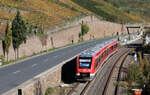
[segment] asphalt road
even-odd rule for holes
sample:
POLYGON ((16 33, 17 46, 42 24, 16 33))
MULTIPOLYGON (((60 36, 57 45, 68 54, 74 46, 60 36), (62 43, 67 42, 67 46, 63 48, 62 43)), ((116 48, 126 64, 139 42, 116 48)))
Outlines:
POLYGON ((75 45, 70 47, 68 47, 49 53, 36 57, 33 58, 22 62, 20 62, 16 64, 11 65, 1 68, 0 69, 0 95, 5 92, 15 87, 24 82, 45 71, 53 67, 70 58, 81 52, 86 49, 94 46, 99 43, 101 43, 107 40, 111 39, 113 38, 104 38, 106 39, 101 39, 87 42, 80 44, 75 45))

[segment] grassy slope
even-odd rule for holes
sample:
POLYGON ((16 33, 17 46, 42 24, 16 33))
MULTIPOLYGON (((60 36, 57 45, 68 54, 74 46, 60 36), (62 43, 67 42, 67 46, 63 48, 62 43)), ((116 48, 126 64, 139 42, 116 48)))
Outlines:
MULTIPOLYGON (((82 13, 90 14, 93 13, 105 20, 115 22, 121 23, 132 22, 137 22, 150 21, 149 17, 148 19, 150 13, 145 10, 145 4, 147 3, 142 3, 142 5, 139 3, 131 2, 132 0, 88 0, 61 0, 61 2, 59 3, 54 0, 23 0, 19 1, 13 0, 1 0, 0 3, 0 9, 6 8, 9 10, 8 11, 0 10, 0 19, 13 19, 15 15, 15 13, 9 11, 14 10, 18 10, 16 9, 22 10, 22 15, 25 20, 29 23, 33 25, 42 26, 40 25, 49 26, 54 25, 62 22, 78 15, 82 13), (134 8, 138 7, 139 8, 140 6, 140 11, 133 11, 129 12, 127 9, 128 7, 132 9, 133 6, 134 8), (144 10, 146 16, 141 15, 141 11, 144 10)), ((150 8, 148 5, 146 8, 150 8)))
POLYGON ((150 0, 107 0, 108 3, 110 3, 116 7, 121 9, 129 13, 140 17, 146 21, 148 21, 149 23, 150 19, 150 11, 149 13, 150 7, 150 0))
MULTIPOLYGON (((76 11, 75 11, 60 5, 55 3, 56 2, 53 2, 49 0, 24 0, 20 1, 10 0, 1 0, 0 4, 4 6, 1 6, 2 9, 2 7, 7 8, 11 10, 14 9, 20 9, 24 11, 26 11, 27 12, 22 12, 22 16, 27 20, 30 22, 28 23, 39 25, 50 25, 57 24, 64 20, 71 18, 74 16, 78 15, 80 13, 76 11)), ((4 11, 0 11, 0 15, 1 14, 0 18, 7 19, 11 19, 13 18, 15 14, 9 13, 4 11)))
POLYGON ((72 0, 73 2, 85 8, 86 9, 87 9, 91 11, 97 15, 101 17, 105 20, 115 22, 121 23, 132 22, 140 22, 144 20, 140 18, 142 17, 136 16, 132 15, 134 14, 129 14, 126 12, 114 6, 110 3, 106 2, 102 0, 72 0))

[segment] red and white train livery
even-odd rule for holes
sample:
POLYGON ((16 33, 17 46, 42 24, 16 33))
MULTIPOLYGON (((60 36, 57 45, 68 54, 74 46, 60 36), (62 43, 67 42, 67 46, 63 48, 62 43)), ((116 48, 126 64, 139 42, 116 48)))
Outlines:
POLYGON ((77 66, 76 76, 77 80, 92 80, 94 77, 100 66, 103 66, 101 65, 105 64, 106 59, 115 52, 118 48, 118 41, 112 40, 108 41, 107 41, 101 44, 99 44, 94 47, 87 50, 83 52, 78 56, 77 57, 77 64, 76 68, 77 66))

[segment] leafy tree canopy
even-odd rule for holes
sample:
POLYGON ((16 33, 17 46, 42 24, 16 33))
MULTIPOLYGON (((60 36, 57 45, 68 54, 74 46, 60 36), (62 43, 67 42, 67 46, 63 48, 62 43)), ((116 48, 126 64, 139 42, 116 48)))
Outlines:
POLYGON ((26 42, 26 31, 27 29, 23 20, 21 16, 19 11, 18 10, 17 14, 12 23, 12 34, 13 44, 14 50, 19 48, 20 45, 24 42, 26 42))

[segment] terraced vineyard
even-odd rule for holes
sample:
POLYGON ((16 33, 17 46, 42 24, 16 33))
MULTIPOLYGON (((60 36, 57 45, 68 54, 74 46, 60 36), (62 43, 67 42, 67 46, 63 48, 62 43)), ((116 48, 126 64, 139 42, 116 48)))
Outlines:
POLYGON ((72 1, 81 6, 84 7, 84 8, 89 10, 98 16, 99 16, 103 19, 108 21, 120 23, 124 23, 131 22, 129 23, 136 22, 140 22, 144 20, 140 17, 136 15, 130 14, 112 5, 111 3, 105 1, 108 1, 106 0, 102 1, 104 0, 72 0, 72 1))
POLYGON ((104 0, 108 2, 106 3, 110 3, 116 7, 121 9, 126 12, 131 14, 140 16, 140 17, 146 21, 150 21, 150 11, 149 13, 150 7, 150 0, 104 0))
POLYGON ((131 0, 0 0, 0 21, 3 20, 12 20, 16 14, 16 11, 19 10, 21 11, 21 14, 26 22, 34 26, 43 26, 47 27, 61 23, 65 21, 71 20, 71 19, 79 16, 85 14, 93 14, 101 18, 101 19, 113 22, 122 23, 130 23, 141 22, 150 21, 149 16, 150 18, 150 14, 148 11, 150 3, 148 0, 141 1, 131 0))
POLYGON ((22 1, 16 0, 1 0, 0 3, 0 18, 3 19, 12 19, 15 15, 16 12, 15 11, 19 9, 21 12, 24 19, 28 21, 28 23, 30 23, 34 25, 52 25, 57 24, 67 19, 71 18, 80 14, 80 13, 76 11, 66 7, 58 4, 49 0, 20 0, 22 1))

